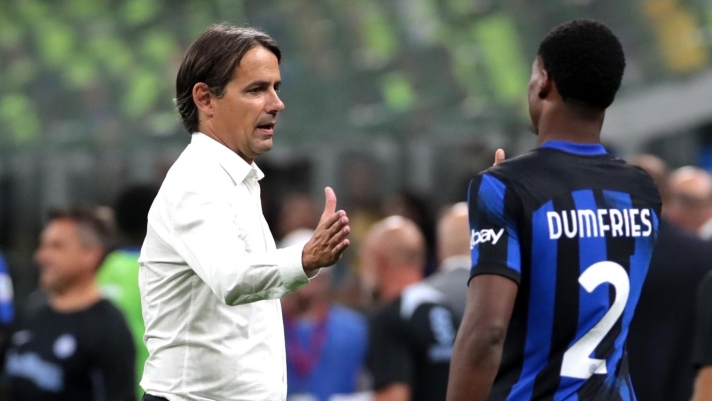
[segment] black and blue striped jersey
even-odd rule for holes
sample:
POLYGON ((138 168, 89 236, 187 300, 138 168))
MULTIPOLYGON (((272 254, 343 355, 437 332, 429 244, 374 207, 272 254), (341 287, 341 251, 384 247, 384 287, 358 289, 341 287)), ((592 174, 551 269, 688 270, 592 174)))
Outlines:
POLYGON ((481 173, 470 184, 468 199, 471 234, 472 277, 483 274, 496 274, 512 279, 520 286, 507 334, 501 364, 488 400, 515 401, 543 400, 632 401, 636 398, 629 377, 625 344, 629 326, 645 279, 656 238, 661 202, 656 185, 645 172, 607 154, 603 146, 552 141, 531 152, 504 162, 481 173))

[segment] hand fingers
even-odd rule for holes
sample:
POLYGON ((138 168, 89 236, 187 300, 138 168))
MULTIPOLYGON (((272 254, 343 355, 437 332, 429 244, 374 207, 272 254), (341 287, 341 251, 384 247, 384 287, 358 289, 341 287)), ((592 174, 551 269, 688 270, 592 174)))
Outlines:
POLYGON ((350 244, 350 240, 346 239, 333 248, 331 252, 334 257, 335 257, 337 261, 341 256, 341 255, 350 244))
POLYGON ((327 237, 329 240, 339 233, 344 227, 348 225, 349 220, 347 216, 343 215, 329 227, 326 233, 327 237))
POLYGON ((325 206, 324 211, 322 215, 322 220, 326 216, 332 215, 335 211, 337 201, 336 196, 332 188, 326 186, 325 191, 325 206))
POLYGON ((351 230, 349 226, 345 225, 341 230, 337 232, 332 236, 330 240, 330 244, 337 244, 343 241, 347 237, 351 230))
POLYGON ((336 212, 329 216, 322 216, 322 218, 319 224, 319 226, 325 228, 323 229, 328 229, 334 225, 336 223, 342 218, 346 217, 347 219, 346 213, 342 210, 337 212, 336 212))
POLYGON ((497 149, 495 153, 494 167, 495 166, 496 166, 500 163, 505 160, 505 153, 503 149, 497 149))

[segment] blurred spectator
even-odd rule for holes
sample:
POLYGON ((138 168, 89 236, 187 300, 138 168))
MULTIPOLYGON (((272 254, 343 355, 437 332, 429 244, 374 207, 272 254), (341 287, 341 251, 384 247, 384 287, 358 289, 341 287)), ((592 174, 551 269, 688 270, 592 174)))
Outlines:
MULTIPOLYGON (((712 258, 712 249, 709 244, 690 234, 683 232, 671 224, 663 217, 660 221, 658 242, 653 253, 648 273, 630 330, 628 341, 629 361, 632 383, 639 383, 635 390, 640 401, 655 401, 688 400, 691 394, 694 377, 694 371, 689 363, 692 353, 692 339, 694 327, 694 316, 693 309, 695 289, 703 276, 710 269, 712 258)), ((669 201, 665 163, 651 155, 631 160, 631 164, 637 164, 649 173, 658 184, 664 205, 669 201)))
MULTIPOLYGON (((329 295, 331 269, 323 269, 308 285, 282 298, 283 314, 287 357, 288 399, 297 400, 330 401, 334 395, 344 395, 356 392, 359 379, 364 369, 367 343, 367 324, 365 318, 348 308, 330 303, 329 295)), ((280 247, 306 244, 314 232, 302 228, 287 235, 280 244, 280 247)))
POLYGON ((120 311, 108 301, 102 299, 95 281, 95 274, 111 245, 111 232, 95 212, 87 209, 53 212, 42 234, 35 258, 40 270, 40 285, 48 294, 48 302, 16 326, 3 346, 4 376, 15 401, 65 400, 69 401, 98 399, 113 401, 134 399, 134 348, 129 330, 120 311))
POLYGON ((412 221, 402 217, 392 216, 375 224, 367 235, 362 251, 362 261, 374 272, 375 288, 380 299, 385 305, 374 313, 369 322, 370 328, 368 366, 373 377, 375 396, 374 401, 441 401, 445 399, 452 348, 456 331, 456 322, 441 293, 422 282, 425 256, 425 243, 422 233, 412 221))
POLYGON ((438 272, 427 280, 428 284, 439 291, 444 295, 447 302, 452 309, 458 322, 462 320, 465 308, 469 276, 471 265, 468 209, 465 201, 449 207, 440 220, 437 229, 437 253, 440 262, 438 272))
POLYGON ((699 288, 696 307, 696 327, 694 343, 693 361, 694 365, 697 370, 697 377, 694 388, 693 401, 707 401, 712 400, 712 273, 708 273, 702 282, 699 288))
POLYGON ((656 156, 648 154, 644 154, 635 157, 630 160, 630 164, 640 167, 648 173, 655 182, 658 187, 663 203, 662 215, 667 218, 667 210, 670 199, 669 171, 667 165, 663 160, 656 156))
POLYGON ((424 273, 426 277, 435 271, 437 267, 437 258, 435 254, 435 226, 432 212, 425 197, 412 191, 405 191, 384 201, 383 210, 385 216, 401 216, 411 220, 417 225, 423 234, 425 240, 426 248, 425 270, 424 273))
POLYGON ((138 399, 143 395, 143 391, 138 384, 142 376, 144 364, 149 354, 143 341, 145 328, 141 310, 140 296, 138 284, 139 267, 138 260, 141 246, 146 235, 147 219, 148 212, 157 193, 157 187, 147 184, 128 186, 120 193, 114 206, 115 214, 115 222, 120 234, 120 248, 108 255, 97 275, 97 282, 104 296, 110 300, 122 311, 132 333, 136 352, 136 386, 138 399))
POLYGON ((319 210, 313 198, 306 194, 292 193, 285 196, 280 206, 280 216, 278 226, 278 236, 283 240, 286 235, 290 234, 294 235, 299 230, 314 230, 319 220, 319 210))
POLYGON ((712 176, 704 170, 695 167, 687 166, 676 170, 671 174, 669 183, 670 187, 670 200, 667 210, 670 221, 677 226, 695 233, 701 238, 707 240, 712 238, 712 176))

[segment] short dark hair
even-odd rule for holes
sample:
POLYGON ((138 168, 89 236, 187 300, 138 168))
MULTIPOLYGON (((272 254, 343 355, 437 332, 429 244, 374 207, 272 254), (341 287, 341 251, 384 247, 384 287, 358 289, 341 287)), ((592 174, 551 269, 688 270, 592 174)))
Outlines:
POLYGON ((599 22, 588 20, 575 20, 559 26, 550 31, 541 43, 538 52, 544 68, 555 83, 558 91, 564 101, 575 100, 597 109, 605 109, 611 105, 620 86, 626 65, 625 56, 620 41, 609 28, 599 22))
POLYGON ((198 131, 199 121, 198 109, 193 100, 192 94, 193 88, 199 82, 205 83, 210 89, 211 93, 218 97, 222 97, 228 83, 233 79, 236 68, 245 54, 252 48, 259 45, 271 51, 281 63, 281 52, 275 40, 265 33, 253 28, 237 27, 226 24, 213 25, 200 36, 188 49, 184 57, 178 72, 176 82, 176 96, 175 101, 184 127, 191 133, 198 131))
POLYGON ((141 245, 146 235, 147 225, 147 216, 153 202, 158 192, 157 186, 150 184, 133 184, 122 190, 118 196, 114 205, 115 217, 116 222, 119 232, 128 239, 129 245, 141 245))
POLYGON ((115 247, 115 237, 112 222, 107 220, 107 217, 102 215, 99 207, 83 206, 75 206, 65 209, 54 209, 49 212, 48 219, 49 223, 59 220, 68 220, 74 222, 77 226, 80 238, 84 245, 97 245, 101 247, 102 251, 102 257, 100 263, 115 247))

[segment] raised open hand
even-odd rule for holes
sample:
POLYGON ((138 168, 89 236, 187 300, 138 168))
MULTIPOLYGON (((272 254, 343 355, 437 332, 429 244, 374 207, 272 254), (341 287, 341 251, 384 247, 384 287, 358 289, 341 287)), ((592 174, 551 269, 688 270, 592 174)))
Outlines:
POLYGON ((343 252, 350 244, 347 237, 350 232, 349 221, 345 211, 341 210, 337 212, 335 211, 337 201, 335 193, 330 187, 326 187, 325 192, 326 198, 324 210, 319 223, 312 237, 304 247, 302 255, 302 265, 305 271, 309 272, 322 267, 327 267, 332 265, 339 260, 343 252))

